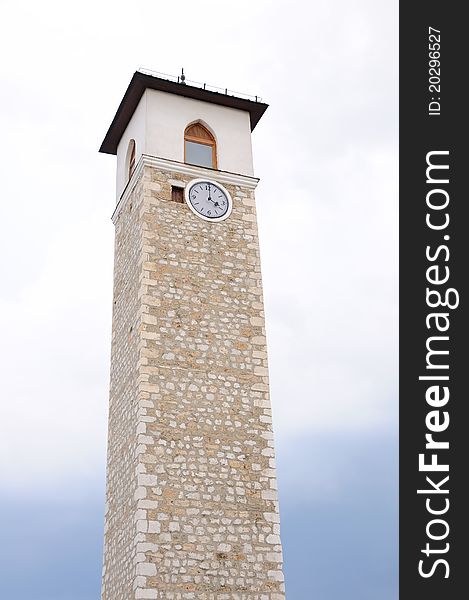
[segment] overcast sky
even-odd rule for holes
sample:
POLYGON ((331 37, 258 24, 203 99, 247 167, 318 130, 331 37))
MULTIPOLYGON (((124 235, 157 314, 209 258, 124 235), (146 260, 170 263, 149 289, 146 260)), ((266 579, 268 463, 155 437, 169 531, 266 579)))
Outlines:
POLYGON ((113 246, 112 212, 115 195, 115 157, 99 154, 98 148, 133 73, 139 66, 175 75, 184 67, 187 78, 259 96, 271 105, 253 135, 261 248, 287 584, 288 600, 382 600, 397 598, 397 448, 397 2, 382 0, 249 1, 95 2, 27 2, 0 0, 0 103, 2 194, 0 205, 0 363, 2 370, 0 417, 0 518, 6 520, 2 528, 0 598, 21 594, 31 600, 80 600, 99 597, 109 368, 113 246))

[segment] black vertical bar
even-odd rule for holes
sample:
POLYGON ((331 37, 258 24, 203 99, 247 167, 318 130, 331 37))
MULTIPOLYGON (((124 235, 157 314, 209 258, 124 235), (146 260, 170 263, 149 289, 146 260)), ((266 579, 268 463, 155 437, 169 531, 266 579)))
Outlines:
POLYGON ((469 248, 467 173, 469 128, 466 115, 469 105, 466 89, 469 54, 463 3, 427 1, 423 3, 400 2, 400 553, 400 600, 458 600, 468 595, 468 524, 469 442, 468 395, 464 376, 469 372, 467 294, 469 248))

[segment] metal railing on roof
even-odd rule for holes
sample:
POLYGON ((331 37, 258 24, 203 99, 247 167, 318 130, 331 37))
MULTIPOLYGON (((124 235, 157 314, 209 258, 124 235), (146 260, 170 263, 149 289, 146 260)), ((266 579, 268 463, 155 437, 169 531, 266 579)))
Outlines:
POLYGON ((221 88, 205 83, 196 82, 186 79, 182 72, 182 76, 176 76, 158 72, 144 68, 139 68, 138 72, 170 81, 184 85, 188 85, 217 93, 236 97, 256 102, 262 102, 262 98, 260 97, 237 92, 226 88, 221 88))

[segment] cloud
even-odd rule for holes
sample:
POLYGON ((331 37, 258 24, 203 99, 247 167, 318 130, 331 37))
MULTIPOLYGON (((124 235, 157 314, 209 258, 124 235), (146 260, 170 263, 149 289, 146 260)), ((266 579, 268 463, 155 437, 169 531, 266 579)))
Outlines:
MULTIPOLYGON (((2 458, 2 487, 48 486, 55 479, 68 479, 73 475, 85 479, 103 467, 109 371, 111 294, 111 237, 96 217, 89 219, 81 214, 62 231, 49 233, 48 249, 37 270, 32 267, 30 280, 22 275, 20 289, 11 294, 6 293, 0 303, 0 326, 2 330, 2 366, 4 370, 2 388, 0 454, 2 458), (107 253, 103 243, 103 236, 107 241, 107 253)), ((31 251, 30 260, 34 262, 37 255, 31 251)))
MULTIPOLYGON (((327 600, 394 600, 397 595, 397 437, 394 433, 357 435, 347 434, 319 434, 289 437, 288 442, 278 444, 278 464, 282 538, 283 542, 287 591, 289 600, 316 598, 327 600)), ((78 474, 66 482, 50 482, 45 490, 31 485, 28 494, 2 493, 0 513, 3 517, 0 558, 5 576, 0 579, 0 597, 14 597, 20 588, 23 596, 37 600, 82 600, 99 596, 104 502, 104 480, 101 476, 85 479, 78 474)))
POLYGON ((0 513, 4 518, 2 525, 2 543, 0 547, 0 558, 2 566, 2 576, 0 580, 0 598, 26 597, 35 600, 86 600, 99 597, 101 578, 103 528, 103 485, 93 485, 90 492, 89 483, 85 492, 76 487, 50 486, 46 494, 38 492, 34 495, 13 496, 3 494, 0 503, 0 513))
POLYGON ((394 600, 397 596, 398 545, 397 436, 389 432, 385 434, 368 434, 361 438, 351 435, 316 435, 291 438, 288 444, 280 446, 278 467, 281 516, 281 533, 283 542, 287 596, 291 600, 303 600, 307 598, 318 598, 326 600, 377 600, 394 600))
POLYGON ((298 2, 241 0, 230 5, 211 0, 164 4, 143 0, 132 6, 122 1, 82 2, 74 7, 54 0, 37 3, 4 2, 5 25, 0 40, 0 50, 6 59, 0 65, 2 196, 0 250, 0 359, 2 367, 0 422, 2 545, 0 552, 6 575, 0 583, 0 597, 28 596, 37 600, 80 600, 98 596, 100 581, 105 448, 110 346, 113 233, 110 218, 114 203, 115 159, 96 152, 133 71, 140 66, 177 74, 183 66, 188 78, 262 96, 271 106, 253 134, 255 173, 261 177, 257 198, 284 543, 289 600, 321 599, 392 600, 397 596, 396 449, 397 377, 397 3, 380 0, 298 2))
POLYGON ((195 3, 181 2, 163 7, 145 1, 129 14, 127 2, 84 3, 70 14, 59 1, 30 4, 7 3, 9 23, 0 42, 4 55, 16 58, 1 64, 2 96, 0 159, 7 174, 3 182, 0 296, 2 387, 2 443, 4 485, 24 486, 102 469, 105 447, 112 265, 112 227, 109 221, 114 199, 114 158, 97 154, 97 149, 135 67, 145 66, 176 74, 183 65, 189 78, 264 96, 271 106, 254 133, 255 168, 262 180, 257 193, 266 307, 274 420, 277 437, 282 440, 304 431, 362 432, 374 428, 387 429, 396 422, 397 335, 396 306, 397 51, 396 6, 384 1, 298 3, 293 11, 289 2, 240 2, 223 13, 218 2, 208 1, 195 3), (194 23, 203 23, 216 33, 207 45, 194 35, 194 23), (178 44, 174 44, 174 22, 178 22, 178 44))
POLYGON ((392 211, 395 201, 395 183, 391 182, 387 189, 381 189, 387 176, 385 161, 382 165, 371 157, 360 154, 349 159, 347 170, 339 168, 340 177, 335 181, 328 174, 304 183, 281 181, 279 187, 280 193, 275 194, 271 182, 260 192, 259 210, 272 390, 272 397, 277 418, 283 427, 293 431, 302 428, 350 430, 387 425, 396 420, 397 374, 397 242, 394 232, 397 223, 392 211), (329 203, 323 199, 332 193, 333 200, 329 203))

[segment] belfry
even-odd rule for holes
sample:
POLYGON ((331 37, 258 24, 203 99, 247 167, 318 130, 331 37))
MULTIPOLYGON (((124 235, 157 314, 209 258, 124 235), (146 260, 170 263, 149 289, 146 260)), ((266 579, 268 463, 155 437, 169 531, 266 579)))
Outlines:
POLYGON ((285 600, 268 372, 262 285, 254 191, 258 182, 253 173, 251 133, 268 106, 259 100, 138 71, 133 76, 99 151, 117 155, 117 204, 112 218, 115 225, 115 252, 105 531, 102 600, 170 599, 175 600, 285 600))

